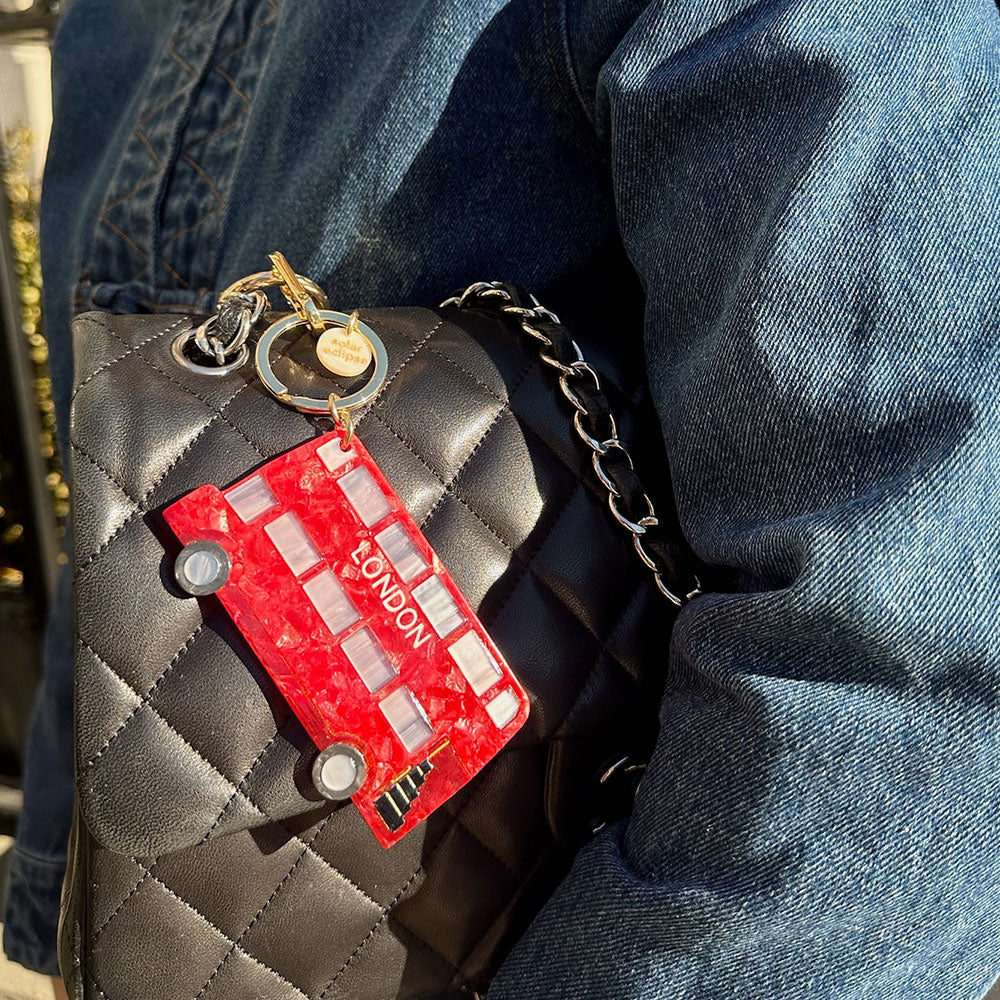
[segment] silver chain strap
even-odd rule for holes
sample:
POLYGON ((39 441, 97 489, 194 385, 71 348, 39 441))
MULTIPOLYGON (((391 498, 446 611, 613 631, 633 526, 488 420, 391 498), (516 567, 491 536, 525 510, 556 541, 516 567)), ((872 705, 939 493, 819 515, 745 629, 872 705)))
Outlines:
POLYGON ((644 536, 659 523, 652 500, 644 489, 640 497, 646 513, 635 519, 628 518, 620 509, 621 493, 605 468, 605 459, 613 452, 618 452, 634 471, 634 463, 628 447, 618 436, 618 428, 613 414, 607 413, 608 433, 603 439, 592 435, 583 427, 583 418, 591 416, 586 405, 574 388, 582 380, 588 380, 596 391, 601 391, 600 379, 593 367, 585 360, 575 340, 570 342, 576 358, 567 365, 549 352, 554 342, 538 327, 545 323, 560 324, 559 318, 530 295, 531 308, 517 304, 509 291, 498 282, 475 282, 459 294, 446 299, 440 306, 468 307, 474 299, 494 299, 499 312, 517 320, 522 331, 539 344, 539 356, 541 361, 558 371, 560 389, 574 408, 573 426, 578 436, 589 449, 595 474, 608 494, 608 505, 616 521, 630 533, 634 547, 641 561, 653 574, 656 585, 661 594, 674 604, 680 606, 702 593, 700 581, 693 576, 694 588, 682 595, 675 594, 664 581, 665 568, 660 565, 644 544, 644 536))

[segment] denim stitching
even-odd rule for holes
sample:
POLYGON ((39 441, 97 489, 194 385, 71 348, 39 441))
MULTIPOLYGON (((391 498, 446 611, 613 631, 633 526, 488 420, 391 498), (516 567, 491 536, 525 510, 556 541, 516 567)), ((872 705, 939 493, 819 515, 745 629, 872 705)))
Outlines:
MULTIPOLYGON (((180 229, 163 238, 161 246, 165 247, 172 242, 181 237, 189 234, 195 231, 205 222, 213 216, 219 213, 223 208, 224 204, 216 204, 204 214, 198 218, 195 222, 180 229)), ((161 264, 165 262, 161 255, 161 264)))
POLYGON ((41 867, 51 867, 58 868, 64 866, 65 862, 64 855, 55 856, 43 855, 26 848, 15 842, 10 850, 21 859, 33 865, 41 867))
POLYGON ((241 123, 242 119, 242 113, 239 116, 231 120, 224 125, 206 135, 191 140, 184 149, 189 152, 195 146, 204 144, 217 137, 227 132, 241 123))
MULTIPOLYGON (((110 222, 108 215, 112 210, 133 198, 149 181, 162 175, 162 160, 155 152, 150 141, 142 129, 157 113, 186 92, 191 82, 187 82, 184 86, 159 103, 140 118, 134 131, 153 159, 157 167, 156 171, 133 188, 129 194, 102 208, 100 222, 105 224, 135 248, 140 249, 124 233, 110 222)), ((187 25, 167 43, 168 50, 202 22, 192 25, 187 25)), ((161 61, 150 83, 150 91, 155 90, 167 64, 161 61)), ((148 254, 139 250, 144 259, 148 259, 148 254)))
MULTIPOLYGON (((152 157, 157 167, 157 172, 151 175, 151 178, 157 176, 159 171, 163 169, 164 165, 162 159, 153 147, 151 142, 142 129, 138 125, 133 130, 135 136, 142 142, 152 157)), ((140 183, 141 187, 146 181, 140 183)), ((123 200, 128 200, 129 195, 123 200)), ((109 207, 106 211, 110 211, 109 207)))
POLYGON ((148 253, 140 248, 129 236, 113 223, 106 216, 102 215, 100 222, 106 226, 126 244, 131 249, 145 259, 148 259, 148 253))
MULTIPOLYGON (((145 113, 138 121, 133 131, 152 159, 157 169, 140 183, 126 196, 103 206, 99 222, 105 225, 143 259, 143 264, 132 277, 132 281, 139 280, 146 268, 151 254, 138 246, 133 239, 110 220, 109 214, 113 209, 130 200, 151 181, 165 176, 166 166, 144 131, 144 127, 162 109, 189 92, 198 76, 197 71, 177 53, 175 46, 201 25, 211 20, 218 13, 214 10, 205 17, 191 24, 183 26, 165 45, 165 53, 187 72, 189 77, 180 87, 145 113)), ((161 60, 150 84, 150 93, 155 90, 164 73, 167 63, 161 60)))
POLYGON ((247 35, 248 40, 223 55, 219 60, 220 65, 227 62, 231 57, 240 53, 248 47, 250 38, 257 27, 264 27, 278 20, 280 12, 276 5, 270 0, 268 1, 274 9, 272 13, 268 15, 258 23, 251 27, 251 32, 247 35))
POLYGON ((175 60, 179 65, 193 77, 197 77, 197 71, 185 60, 174 50, 173 42, 168 42, 165 50, 169 56, 175 60))
POLYGON ((180 286, 185 289, 190 289, 190 283, 183 279, 169 263, 165 259, 161 257, 160 262, 180 286))
POLYGON ((212 179, 205 170, 188 152, 184 152, 179 158, 186 162, 196 170, 202 177, 210 189, 218 204, 224 204, 223 197, 216 187, 212 179))
MULTIPOLYGON (((244 103, 248 110, 251 105, 251 100, 241 88, 239 88, 232 76, 227 72, 217 62, 211 69, 222 77, 230 87, 235 95, 244 103)), ((251 29, 251 34, 256 30, 256 26, 251 29)))
MULTIPOLYGON (((173 232, 163 238, 160 244, 160 262, 175 279, 179 278, 178 271, 169 264, 163 251, 171 243, 183 236, 189 235, 197 230, 208 220, 223 210, 226 202, 214 181, 208 180, 209 190, 216 199, 216 205, 207 211, 194 223, 173 232)), ((252 105, 252 99, 236 84, 231 75, 220 66, 221 59, 213 62, 209 72, 216 72, 226 81, 234 95, 242 102, 243 106, 232 123, 233 127, 244 122, 252 105)), ((266 18, 252 24, 243 44, 248 45, 262 26, 273 22, 266 18)), ((196 142, 202 143, 206 140, 193 140, 185 144, 182 153, 187 155, 196 142)), ((218 135, 231 126, 225 126, 212 135, 218 135)), ((199 173, 207 179, 207 173, 203 168, 199 168, 199 173)), ((273 0, 269 1, 277 12, 277 7, 273 0)))

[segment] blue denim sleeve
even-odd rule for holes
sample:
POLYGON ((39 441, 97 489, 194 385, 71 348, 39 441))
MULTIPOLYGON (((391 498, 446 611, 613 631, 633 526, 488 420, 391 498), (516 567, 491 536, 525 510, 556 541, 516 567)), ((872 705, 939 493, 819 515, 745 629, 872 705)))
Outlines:
MULTIPOLYGON (((10 960, 47 975, 59 975, 56 940, 62 887, 67 861, 67 845, 73 813, 74 789, 73 762, 73 606, 69 568, 62 569, 58 589, 45 631, 43 652, 44 674, 38 691, 27 743, 24 779, 25 799, 14 846, 8 856, 9 866, 3 910, 3 950, 10 960)), ((0 982, 0 999, 5 995, 0 982)))
POLYGON ((597 836, 500 972, 489 999, 977 1000, 1000 972, 1000 854, 995 847, 1000 795, 999 469, 1000 23, 993 2, 720 2, 655 3, 635 20, 600 69, 589 114, 610 143, 622 233, 647 290, 646 346, 685 531, 706 561, 736 570, 736 591, 700 597, 681 612, 670 640, 660 738, 630 821, 597 836))

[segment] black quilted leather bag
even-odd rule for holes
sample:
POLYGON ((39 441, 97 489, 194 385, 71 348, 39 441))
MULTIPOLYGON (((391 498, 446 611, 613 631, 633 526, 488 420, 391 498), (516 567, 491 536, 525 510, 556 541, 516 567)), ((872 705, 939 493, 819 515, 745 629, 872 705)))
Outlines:
MULTIPOLYGON (((669 606, 608 510, 607 495, 572 424, 573 407, 516 322, 483 310, 396 308, 361 311, 389 349, 386 386, 357 422, 357 431, 480 615, 533 699, 529 723, 480 775, 397 846, 382 850, 353 806, 320 800, 308 776, 316 751, 216 599, 182 595, 171 577, 177 545, 159 513, 170 502, 205 481, 225 485, 317 432, 310 419, 277 403, 260 385, 250 364, 222 378, 204 377, 177 365, 170 355, 173 339, 198 321, 190 317, 83 315, 75 321, 76 387, 71 421, 77 623, 76 697, 77 817, 63 916, 61 958, 71 995, 89 1000, 204 1000, 452 997, 484 992, 500 961, 563 875, 582 836, 627 804, 630 788, 614 784, 652 743, 668 635, 669 606)), ((589 344, 609 401, 651 494, 666 501, 670 489, 656 418, 650 410, 638 346, 589 344)), ((279 376, 308 388, 318 378, 310 339, 304 335, 275 364, 279 376)))

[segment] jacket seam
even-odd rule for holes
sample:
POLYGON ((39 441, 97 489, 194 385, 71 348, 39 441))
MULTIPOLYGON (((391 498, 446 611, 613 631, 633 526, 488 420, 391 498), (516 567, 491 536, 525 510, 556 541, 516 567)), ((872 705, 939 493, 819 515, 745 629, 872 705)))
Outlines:
POLYGON ((545 48, 555 80, 560 91, 569 104, 577 108, 592 131, 597 136, 596 124, 587 106, 575 67, 573 63, 568 36, 568 18, 563 0, 541 0, 542 24, 545 48), (557 32, 565 74, 573 93, 572 97, 566 91, 563 80, 563 75, 559 71, 552 43, 553 37, 557 32), (556 15, 559 19, 558 26, 554 23, 556 15), (550 18, 550 3, 553 11, 550 18))

